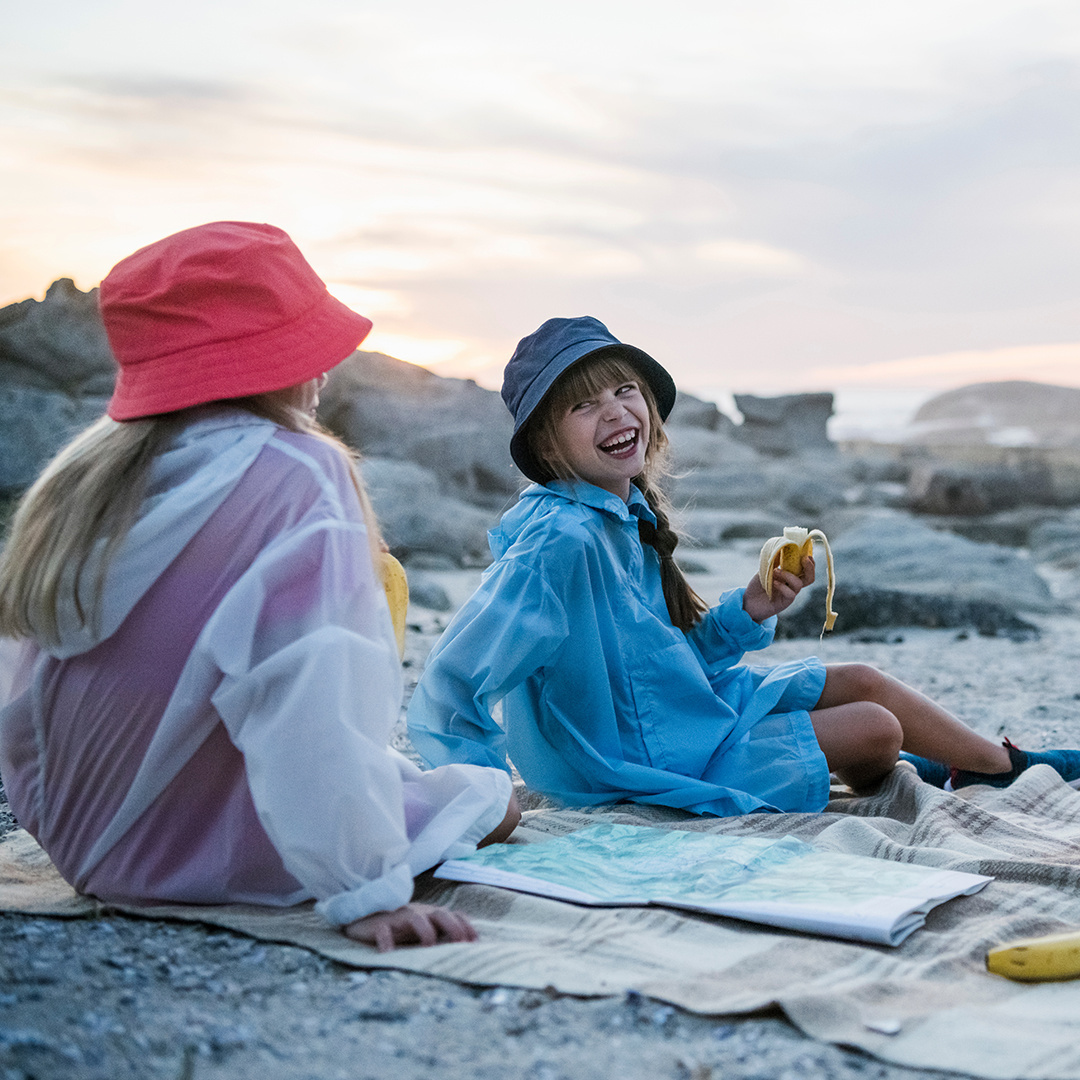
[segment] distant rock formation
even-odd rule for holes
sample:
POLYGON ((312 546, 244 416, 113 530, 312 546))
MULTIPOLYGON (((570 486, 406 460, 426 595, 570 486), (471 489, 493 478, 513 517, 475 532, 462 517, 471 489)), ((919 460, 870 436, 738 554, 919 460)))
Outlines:
POLYGON ((0 309, 0 495, 18 494, 31 483, 60 446, 103 413, 112 390, 116 368, 97 309, 97 289, 83 294, 70 279, 59 279, 49 289, 43 301, 29 299, 0 309))
POLYGON ((743 417, 743 423, 739 429, 739 437, 759 452, 773 456, 790 456, 808 452, 831 451, 834 447, 827 434, 827 421, 833 412, 834 398, 833 393, 808 393, 765 397, 747 394, 734 395, 735 404, 743 417))
POLYGON ((972 384, 940 394, 923 404, 913 417, 906 441, 927 445, 987 445, 1007 447, 1080 447, 1080 388, 1015 380, 972 384))

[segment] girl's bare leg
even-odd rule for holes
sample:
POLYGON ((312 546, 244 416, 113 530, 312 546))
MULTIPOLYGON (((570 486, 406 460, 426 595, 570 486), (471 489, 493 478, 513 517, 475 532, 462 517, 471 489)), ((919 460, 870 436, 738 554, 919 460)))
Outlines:
POLYGON ((852 663, 827 666, 825 686, 816 709, 826 711, 854 703, 874 703, 892 714, 902 730, 901 750, 968 771, 986 773, 1006 772, 1012 767, 1007 749, 973 731, 955 716, 924 695, 896 679, 868 665, 852 663))
POLYGON ((878 781, 896 765, 903 740, 903 731, 897 718, 886 708, 869 701, 855 701, 814 710, 810 714, 816 737, 831 771, 837 773, 844 782, 856 790, 868 787, 878 781))

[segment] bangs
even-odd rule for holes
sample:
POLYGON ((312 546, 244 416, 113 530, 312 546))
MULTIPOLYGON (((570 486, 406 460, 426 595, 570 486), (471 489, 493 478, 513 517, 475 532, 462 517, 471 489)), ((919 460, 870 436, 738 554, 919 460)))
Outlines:
POLYGON ((553 416, 561 415, 578 402, 594 396, 606 388, 627 382, 635 382, 651 406, 653 396, 646 380, 629 362, 614 355, 586 359, 571 367, 561 375, 550 393, 548 409, 553 416))

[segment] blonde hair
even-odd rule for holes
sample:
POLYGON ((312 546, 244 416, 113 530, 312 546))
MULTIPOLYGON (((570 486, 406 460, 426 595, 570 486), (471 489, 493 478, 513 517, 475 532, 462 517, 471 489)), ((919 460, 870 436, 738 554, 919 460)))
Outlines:
MULTIPOLYGON (((205 414, 205 406, 120 423, 104 416, 74 438, 50 463, 20 501, 9 524, 7 540, 0 554, 0 636, 30 638, 54 645, 59 639, 58 609, 61 592, 73 587, 76 613, 83 626, 92 625, 102 600, 107 570, 141 511, 152 462, 196 416, 205 414), (102 559, 94 560, 95 576, 89 594, 92 598, 90 611, 83 609, 81 584, 95 546, 104 541, 102 559)), ((314 435, 335 447, 347 460, 367 526, 374 564, 381 542, 376 521, 351 450, 321 427, 294 402, 294 387, 287 390, 215 403, 236 406, 294 432, 314 435)))
POLYGON ((660 483, 670 474, 667 438, 653 392, 646 379, 629 361, 609 353, 580 361, 561 374, 530 420, 527 435, 530 448, 541 469, 537 478, 542 484, 554 479, 571 480, 577 477, 559 445, 558 422, 573 405, 610 387, 633 381, 637 384, 646 403, 650 427, 643 470, 632 482, 641 492, 656 518, 655 528, 650 522, 638 521, 641 541, 655 549, 660 560, 661 580, 667 608, 673 625, 686 632, 700 621, 708 606, 692 588, 673 558, 680 537, 670 523, 672 507, 660 483))

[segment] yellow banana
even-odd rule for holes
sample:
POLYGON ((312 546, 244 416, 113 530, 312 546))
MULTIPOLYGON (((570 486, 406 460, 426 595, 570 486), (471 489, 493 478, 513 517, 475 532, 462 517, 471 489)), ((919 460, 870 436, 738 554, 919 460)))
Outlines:
POLYGON ((1014 980, 1035 982, 1071 979, 1080 976, 1080 931, 1070 931, 1042 937, 1018 940, 990 950, 985 958, 988 971, 1014 980))
POLYGON ((409 596, 409 590, 405 570, 397 559, 388 552, 382 552, 380 568, 383 586, 386 594, 400 657, 404 659, 406 620, 409 596))
POLYGON ((822 530, 809 531, 803 527, 791 526, 785 528, 782 536, 769 539, 761 548, 758 577, 767 594, 771 599, 773 590, 773 573, 777 567, 800 576, 804 558, 813 554, 814 540, 820 540, 824 545, 827 557, 828 583, 826 602, 826 616, 823 632, 832 629, 838 614, 831 609, 834 591, 834 565, 828 541, 822 530))

